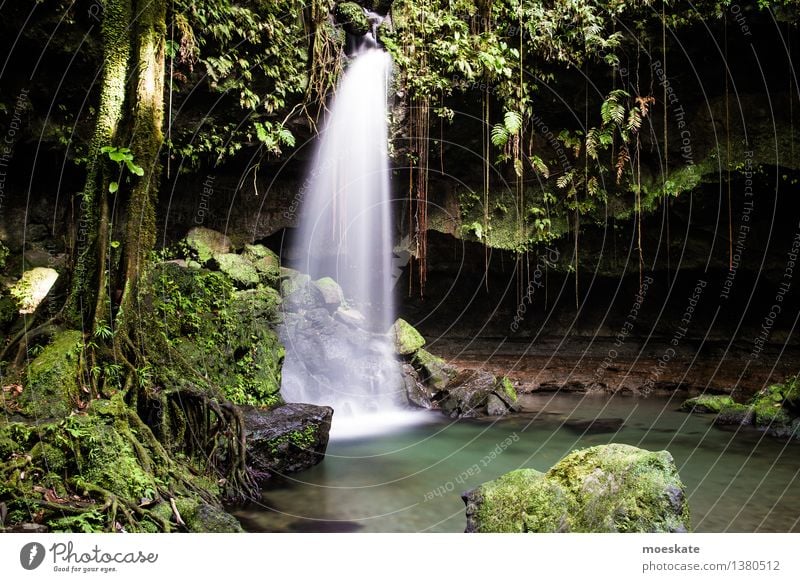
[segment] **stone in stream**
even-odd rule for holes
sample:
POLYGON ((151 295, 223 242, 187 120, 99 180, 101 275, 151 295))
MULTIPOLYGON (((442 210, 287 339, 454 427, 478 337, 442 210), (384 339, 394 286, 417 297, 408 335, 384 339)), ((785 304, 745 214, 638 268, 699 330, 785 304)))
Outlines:
POLYGON ((531 469, 518 469, 464 493, 468 533, 523 532, 685 532, 690 529, 690 516, 684 488, 671 455, 666 451, 653 452, 622 444, 608 444, 576 451, 562 459, 545 474, 531 469))
POLYGON ((482 370, 475 370, 465 369, 459 371, 441 394, 437 396, 441 410, 453 418, 472 418, 487 414, 498 416, 506 414, 517 409, 516 398, 516 392, 507 378, 498 378, 489 372, 482 370), (491 402, 491 413, 487 410, 491 402))
POLYGON ((248 464, 259 481, 263 482, 271 476, 293 473, 307 469, 322 461, 328 444, 333 409, 329 407, 297 403, 292 403, 270 410, 265 410, 248 406, 242 407, 248 464))
POLYGON ((449 364, 443 359, 434 355, 420 347, 413 355, 412 362, 416 369, 418 369, 423 382, 436 390, 444 390, 457 373, 457 369, 449 364))
POLYGON ((734 400, 728 395, 700 395, 686 400, 680 405, 680 410, 687 412, 706 413, 718 413, 724 408, 735 404, 734 400))
POLYGON ((323 303, 326 308, 332 312, 336 311, 344 302, 344 295, 342 290, 338 283, 333 279, 329 277, 324 277, 313 282, 313 285, 318 289, 322 297, 323 303))

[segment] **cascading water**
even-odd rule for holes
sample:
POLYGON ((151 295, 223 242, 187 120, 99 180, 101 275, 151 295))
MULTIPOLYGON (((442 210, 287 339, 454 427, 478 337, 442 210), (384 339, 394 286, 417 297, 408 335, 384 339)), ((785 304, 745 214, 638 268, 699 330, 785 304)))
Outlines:
POLYGON ((362 48, 351 63, 335 96, 309 176, 301 193, 303 197, 296 237, 292 245, 294 268, 316 280, 330 276, 342 286, 346 305, 333 311, 311 307, 300 314, 286 313, 281 335, 287 350, 283 371, 282 394, 287 401, 303 402, 333 406, 337 417, 400 409, 402 378, 387 331, 394 320, 392 265, 392 227, 388 165, 387 84, 391 67, 390 57, 380 49, 362 48))

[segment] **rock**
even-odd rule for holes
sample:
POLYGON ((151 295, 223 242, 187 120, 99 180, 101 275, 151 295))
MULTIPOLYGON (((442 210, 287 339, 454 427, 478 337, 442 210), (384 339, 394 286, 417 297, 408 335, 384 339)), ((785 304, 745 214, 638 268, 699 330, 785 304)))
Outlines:
POLYGON ((437 390, 444 390, 457 373, 456 367, 447 364, 442 358, 437 357, 420 347, 414 355, 412 362, 419 372, 422 381, 429 386, 437 390))
POLYGON ((721 426, 737 426, 752 425, 754 418, 754 414, 751 408, 742 404, 734 404, 722 408, 713 421, 714 424, 721 426))
POLYGON ((203 265, 212 259, 215 255, 231 253, 233 246, 229 237, 219 232, 203 227, 194 227, 186 234, 185 243, 196 259, 203 265))
POLYGON ((504 401, 494 394, 493 393, 488 396, 487 400, 486 411, 489 416, 502 416, 508 413, 508 409, 504 401))
POLYGON ((253 265, 260 275, 263 283, 271 287, 278 288, 280 283, 281 272, 280 261, 279 257, 272 251, 268 248, 262 245, 245 245, 242 255, 253 265))
POLYGON ((79 361, 83 338, 80 331, 64 331, 55 335, 53 339, 29 365, 25 385, 19 397, 19 403, 24 414, 37 420, 52 418, 63 418, 69 415, 78 399, 79 389, 77 381, 79 361))
POLYGON ((329 277, 324 277, 313 282, 313 285, 320 291, 325 307, 332 312, 344 303, 344 295, 342 289, 336 281, 329 277))
POLYGON ((467 532, 687 532, 690 526, 689 511, 684 488, 671 455, 667 451, 653 452, 622 444, 611 444, 575 451, 560 461, 544 474, 531 469, 515 470, 465 493, 462 497, 466 503, 467 532))
MULTIPOLYGON (((281 280, 280 289, 281 295, 285 297, 307 285, 311 281, 309 276, 295 271, 294 273, 287 275, 281 275, 281 280)), ((292 271, 289 269, 281 268, 281 274, 285 271, 292 271)))
POLYGON ((339 307, 333 314, 335 319, 343 323, 356 328, 363 328, 366 324, 366 320, 365 316, 355 309, 339 307))
POLYGON ((296 279, 282 282, 282 289, 293 289, 287 293, 283 293, 283 301, 285 310, 295 312, 302 310, 311 310, 322 307, 324 304, 323 296, 317 287, 311 283, 307 282, 295 288, 294 283, 296 279))
POLYGON ((445 389, 437 397, 441 410, 452 417, 474 417, 486 414, 501 416, 518 409, 516 392, 507 377, 499 378, 486 371, 465 369, 460 371, 454 376, 445 389), (488 411, 491 403, 491 412, 488 411))
POLYGON ((462 370, 453 380, 439 404, 443 412, 453 417, 473 417, 484 413, 489 395, 493 393, 497 378, 492 374, 482 370, 462 370))
POLYGON ((254 287, 260 282, 259 274, 255 267, 243 256, 233 253, 214 254, 211 264, 220 271, 226 274, 233 282, 236 287, 243 289, 254 287))
POLYGON ((37 267, 24 272, 20 280, 10 288, 10 294, 16 299, 19 304, 19 314, 32 314, 44 299, 58 278, 58 272, 54 269, 46 267, 37 267))
POLYGON ((424 346, 426 342, 422 335, 412 326, 402 318, 398 318, 392 326, 390 330, 390 334, 394 342, 396 352, 401 355, 411 355, 424 346))
POLYGON ((433 395, 432 391, 421 382, 419 376, 413 366, 406 364, 402 365, 403 378, 407 397, 410 403, 415 406, 426 409, 434 408, 433 395))
POLYGON ((328 441, 333 409, 329 407, 306 404, 293 403, 281 406, 272 410, 266 410, 253 407, 242 407, 248 464, 260 481, 264 481, 274 474, 280 475, 298 472, 310 468, 323 460, 328 441))
MULTIPOLYGON (((237 519, 219 507, 204 502, 189 498, 176 498, 175 505, 188 530, 194 533, 242 533, 243 529, 237 519)), ((174 519, 172 509, 168 503, 161 503, 155 510, 166 519, 174 519)))
POLYGON ((334 10, 334 15, 337 23, 343 27, 346 32, 355 36, 361 36, 369 32, 370 28, 369 22, 363 9, 355 2, 342 2, 337 4, 334 10))
POLYGON ((683 402, 679 409, 686 412, 707 413, 719 413, 721 409, 735 404, 734 400, 728 395, 701 395, 696 397, 690 398, 683 402))

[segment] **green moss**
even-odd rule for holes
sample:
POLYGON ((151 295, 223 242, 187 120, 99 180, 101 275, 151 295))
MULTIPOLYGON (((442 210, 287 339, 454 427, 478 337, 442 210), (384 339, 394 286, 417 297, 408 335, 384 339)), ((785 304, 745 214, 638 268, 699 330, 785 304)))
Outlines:
MULTIPOLYGON (((220 508, 192 498, 177 498, 175 505, 190 532, 203 533, 239 533, 243 531, 238 521, 231 515, 220 508)), ((163 510, 171 515, 171 508, 167 507, 163 510)))
POLYGON ((503 392, 512 402, 516 402, 517 398, 517 393, 511 381, 507 376, 503 376, 500 382, 501 388, 503 392))
POLYGON ((434 355, 420 347, 414 354, 412 362, 419 372, 423 381, 431 387, 437 390, 444 390, 455 375, 456 371, 453 367, 448 365, 443 359, 434 355))
POLYGON ((278 289, 280 285, 280 261, 278 256, 268 248, 262 245, 245 245, 243 255, 255 268, 259 275, 262 283, 271 287, 278 289))
POLYGON ((781 402, 776 402, 769 398, 761 398, 751 404, 754 414, 754 421, 757 426, 776 425, 787 425, 791 423, 791 419, 787 412, 783 407, 781 402))
POLYGON ((723 408, 731 406, 735 404, 734 400, 728 395, 701 395, 696 397, 690 398, 683 402, 680 407, 681 411, 704 413, 719 413, 723 408))
POLYGON ((566 524, 566 517, 570 509, 570 501, 559 485, 545 479, 543 474, 532 469, 519 469, 506 474, 495 480, 480 487, 481 502, 477 517, 480 524, 479 531, 497 533, 548 532, 562 531, 566 524))
POLYGON ((255 287, 260 281, 260 275, 254 265, 243 256, 232 253, 223 253, 214 256, 214 262, 219 270, 226 274, 237 287, 244 288, 255 287))
POLYGON ((426 342, 423 336, 410 324, 402 318, 398 318, 393 325, 390 332, 394 342, 396 352, 401 355, 411 355, 424 346, 426 342))
POLYGON ((69 414, 78 398, 78 371, 80 354, 83 346, 81 331, 66 331, 58 333, 26 369, 25 385, 19 400, 23 413, 36 419, 65 417, 69 414))
POLYGON ((279 454, 281 447, 287 443, 295 446, 303 450, 310 450, 318 440, 317 432, 318 428, 316 424, 309 424, 301 430, 296 430, 269 441, 267 444, 271 453, 275 455, 279 454))
POLYGON ((356 2, 343 2, 336 5, 334 12, 337 23, 341 25, 348 33, 358 36, 366 34, 370 29, 370 24, 362 8, 356 2))
POLYGON ((584 449, 570 454, 548 471, 546 476, 563 486, 576 502, 579 510, 570 517, 570 530, 578 532, 616 531, 621 532, 668 532, 683 530, 689 524, 689 508, 684 498, 684 487, 679 478, 671 456, 667 451, 651 452, 627 445, 612 444, 584 449))
POLYGON ((31 449, 30 454, 34 463, 38 466, 49 472, 57 473, 61 472, 66 468, 67 462, 66 455, 64 451, 45 442, 40 441, 31 449))
POLYGON ((10 324, 18 317, 19 309, 19 303, 15 298, 0 288, 0 330, 7 329, 10 324))
POLYGON ((514 471, 467 494, 468 519, 475 519, 476 531, 487 532, 665 532, 686 531, 689 526, 689 508, 671 455, 667 451, 652 452, 621 444, 609 444, 576 451, 563 459, 544 474, 528 469, 514 471))
POLYGON ((229 238, 223 234, 208 228, 201 227, 191 228, 184 241, 184 244, 187 250, 187 258, 191 258, 195 259, 203 266, 216 255, 228 253, 232 250, 232 244, 229 238))

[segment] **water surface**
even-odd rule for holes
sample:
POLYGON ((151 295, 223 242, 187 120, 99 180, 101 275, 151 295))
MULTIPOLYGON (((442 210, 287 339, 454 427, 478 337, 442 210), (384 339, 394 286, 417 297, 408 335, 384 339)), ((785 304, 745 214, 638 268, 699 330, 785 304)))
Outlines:
POLYGON ((676 399, 541 394, 522 397, 529 412, 497 420, 453 421, 436 412, 422 413, 425 423, 398 426, 389 434, 332 440, 325 461, 310 470, 287 478, 264 491, 262 502, 236 512, 246 528, 255 531, 459 532, 464 530, 465 520, 461 492, 519 467, 529 467, 544 471, 573 449, 613 442, 672 452, 687 490, 694 530, 712 532, 800 531, 800 444, 783 442, 754 431, 725 431, 712 426, 710 416, 678 413, 676 399), (592 435, 570 423, 598 419, 623 419, 622 428, 592 435))

